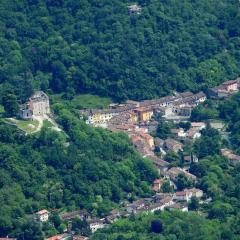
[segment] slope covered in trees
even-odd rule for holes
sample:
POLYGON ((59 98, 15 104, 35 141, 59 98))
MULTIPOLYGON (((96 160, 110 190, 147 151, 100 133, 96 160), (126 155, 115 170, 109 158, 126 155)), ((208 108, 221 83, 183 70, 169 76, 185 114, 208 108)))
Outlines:
POLYGON ((166 94, 172 90, 182 91, 186 89, 197 90, 218 84, 225 79, 234 78, 239 74, 240 53, 239 6, 239 0, 208 0, 194 1, 186 0, 182 1, 174 0, 143 0, 135 1, 142 7, 141 14, 128 14, 128 6, 133 3, 129 1, 107 0, 95 1, 89 0, 10 0, 0 2, 0 13, 1 19, 0 30, 0 80, 1 92, 12 87, 19 98, 23 99, 30 95, 32 89, 50 89, 55 92, 89 92, 101 95, 110 96, 118 100, 129 98, 135 99, 152 98, 166 94))
MULTIPOLYGON (((212 221, 204 219, 204 218, 193 213, 189 214, 178 212, 168 212, 159 212, 155 214, 144 215, 129 219, 125 219, 121 220, 114 224, 111 228, 103 230, 102 233, 97 233, 90 239, 95 240, 99 240, 103 239, 112 240, 177 240, 175 239, 182 240, 194 239, 203 240, 217 240, 221 239, 221 235, 224 230, 221 227, 220 223, 216 221, 212 221)), ((229 238, 222 238, 227 239, 229 238)))
POLYGON ((74 117, 66 110, 58 108, 59 121, 68 135, 67 139, 70 143, 69 147, 66 141, 66 136, 60 133, 44 129, 38 135, 26 136, 1 122, 0 127, 0 237, 10 234, 16 236, 23 231, 25 220, 29 218, 24 214, 31 214, 41 209, 61 209, 72 210, 82 208, 86 209, 94 215, 99 216, 103 215, 118 204, 122 200, 127 198, 128 193, 131 193, 131 197, 149 195, 151 191, 148 184, 156 177, 156 173, 151 164, 146 160, 141 158, 130 145, 129 140, 124 134, 114 134, 101 129, 90 128, 86 124, 74 117))

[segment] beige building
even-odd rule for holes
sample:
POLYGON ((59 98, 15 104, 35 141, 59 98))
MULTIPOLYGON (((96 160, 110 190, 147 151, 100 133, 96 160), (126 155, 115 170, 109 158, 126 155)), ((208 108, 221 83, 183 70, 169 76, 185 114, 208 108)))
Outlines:
POLYGON ((49 114, 50 114, 50 108, 49 99, 47 95, 44 92, 40 91, 36 91, 29 99, 29 101, 25 104, 21 106, 18 115, 19 118, 24 119, 26 120, 31 119, 35 116, 43 116, 49 114))
POLYGON ((49 212, 48 211, 44 209, 45 210, 43 210, 36 212, 36 216, 37 218, 40 222, 44 222, 48 221, 49 217, 49 212))
POLYGON ((142 108, 137 108, 135 111, 136 114, 138 118, 138 121, 150 121, 153 115, 153 110, 147 108, 141 107, 142 108))
POLYGON ((30 97, 29 102, 29 107, 32 111, 34 116, 42 116, 46 114, 49 114, 50 112, 49 98, 48 97, 45 93, 41 91, 37 91, 30 97))

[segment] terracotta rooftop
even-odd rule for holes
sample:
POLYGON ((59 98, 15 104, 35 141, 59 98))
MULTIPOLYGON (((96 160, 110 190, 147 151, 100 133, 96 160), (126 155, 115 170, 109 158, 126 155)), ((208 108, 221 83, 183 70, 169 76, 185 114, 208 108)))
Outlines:
POLYGON ((186 196, 188 193, 188 191, 179 191, 174 194, 177 196, 186 196))
POLYGON ((45 209, 43 210, 41 210, 35 213, 38 215, 48 214, 49 212, 45 209))
POLYGON ((197 188, 194 188, 186 190, 189 192, 196 193, 201 191, 202 193, 202 190, 197 188))
POLYGON ((18 240, 15 238, 11 238, 5 237, 7 238, 0 238, 0 240, 18 240))
POLYGON ((192 122, 191 125, 193 127, 202 127, 206 125, 204 122, 192 122))
POLYGON ((221 149, 221 151, 222 155, 230 159, 231 160, 233 160, 240 161, 240 156, 233 153, 231 150, 227 149, 221 149))
POLYGON ((168 203, 172 201, 172 196, 168 196, 164 198, 160 201, 162 204, 164 204, 168 203))

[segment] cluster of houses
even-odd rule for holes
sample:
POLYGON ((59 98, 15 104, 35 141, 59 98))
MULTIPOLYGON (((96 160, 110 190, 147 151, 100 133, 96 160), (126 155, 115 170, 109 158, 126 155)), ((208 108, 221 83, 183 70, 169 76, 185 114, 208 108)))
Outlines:
POLYGON ((93 109, 81 110, 80 115, 86 119, 86 123, 94 126, 98 126, 107 127, 110 123, 110 125, 129 124, 135 124, 140 125, 144 122, 149 122, 154 115, 161 114, 164 119, 169 120, 175 120, 177 121, 187 119, 191 116, 191 110, 207 99, 207 95, 212 98, 217 98, 219 99, 228 97, 239 91, 240 87, 240 77, 239 79, 227 81, 216 87, 208 89, 207 94, 200 92, 195 94, 191 92, 177 93, 173 96, 168 96, 157 99, 152 100, 136 101, 129 100, 124 104, 111 104, 109 109, 100 110, 93 109))
POLYGON ((175 96, 169 96, 154 100, 147 100, 139 102, 130 100, 123 104, 111 104, 109 109, 100 110, 90 109, 80 111, 80 115, 86 119, 86 123, 95 126, 101 126, 106 127, 109 125, 114 125, 118 123, 122 125, 127 124, 139 124, 150 121, 154 115, 160 114, 166 119, 185 119, 190 117, 192 109, 207 99, 206 95, 202 92, 195 94, 188 92, 184 92, 186 93, 178 94, 175 96))
MULTIPOLYGON (((159 192, 152 196, 152 197, 140 199, 128 204, 120 210, 115 210, 111 211, 109 215, 105 218, 101 219, 97 222, 95 222, 95 227, 94 231, 101 228, 105 227, 110 224, 123 217, 127 217, 133 214, 145 213, 145 214, 168 209, 173 210, 188 211, 188 203, 191 199, 193 197, 200 199, 203 197, 203 191, 196 188, 186 189, 183 191, 178 191, 174 193, 161 193, 159 192)), ((160 185, 164 182, 161 180, 154 180, 154 187, 160 189, 160 185)))
MULTIPOLYGON (((75 236, 71 229, 71 224, 73 219, 78 218, 85 221, 89 224, 90 229, 93 233, 99 229, 106 227, 114 222, 120 218, 130 216, 131 214, 146 213, 152 213, 156 211, 161 210, 167 209, 172 210, 188 211, 187 203, 191 200, 192 197, 195 197, 199 199, 203 197, 203 191, 197 188, 187 189, 183 191, 178 191, 174 183, 179 175, 179 174, 183 174, 194 182, 196 182, 196 177, 183 169, 177 167, 173 167, 169 169, 168 166, 164 164, 160 167, 161 174, 165 176, 159 179, 155 179, 152 188, 155 193, 152 197, 140 199, 130 203, 125 203, 125 205, 119 209, 113 209, 106 217, 102 218, 92 218, 88 212, 84 210, 79 210, 71 212, 64 212, 59 215, 62 220, 68 223, 68 228, 66 229, 66 233, 58 235, 51 237, 46 240, 64 240, 69 239, 80 240, 84 240, 89 239, 83 236, 75 236), (161 193, 161 188, 165 181, 169 181, 175 191, 174 193, 161 193)), ((42 210, 35 213, 36 220, 42 222, 47 222, 49 219, 50 212, 46 210, 42 210)), ((156 162, 161 159, 151 159, 156 162)))
MULTIPOLYGON (((60 216, 61 220, 67 222, 68 224, 68 226, 66 230, 65 228, 65 233, 56 235, 48 238, 45 239, 47 240, 88 240, 89 238, 87 237, 74 234, 75 233, 71 231, 71 223, 74 218, 81 218, 79 219, 88 221, 91 220, 90 215, 84 210, 79 210, 77 211, 61 213, 60 216)), ((42 223, 50 221, 49 220, 49 218, 51 214, 48 210, 44 209, 35 213, 35 220, 42 223)))

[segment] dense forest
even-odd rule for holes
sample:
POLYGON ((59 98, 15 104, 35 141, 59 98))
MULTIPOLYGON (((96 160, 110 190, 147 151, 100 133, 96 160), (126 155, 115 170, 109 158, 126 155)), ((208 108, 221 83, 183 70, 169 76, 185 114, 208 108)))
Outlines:
POLYGON ((119 221, 110 228, 105 230, 101 232, 96 233, 94 237, 90 238, 93 240, 100 240, 104 239, 109 240, 187 240, 191 239, 204 240, 209 240, 230 239, 224 237, 227 233, 223 226, 217 221, 213 221, 207 220, 203 217, 193 213, 188 214, 175 211, 171 212, 163 211, 165 212, 158 212, 154 214, 142 215, 128 219, 123 219, 119 221))
POLYGON ((138 196, 148 196, 151 192, 149 185, 157 175, 153 167, 150 162, 140 157, 131 146, 128 137, 121 133, 116 134, 100 129, 95 129, 88 126, 80 120, 76 119, 69 111, 57 106, 58 120, 62 125, 67 135, 51 130, 44 128, 39 134, 26 136, 14 128, 3 123, 0 123, 0 236, 12 235, 17 236, 21 239, 19 234, 24 232, 25 223, 33 213, 43 208, 52 209, 62 209, 70 210, 86 208, 93 216, 100 216, 104 215, 123 200, 129 198, 133 199, 138 196))
POLYGON ((194 91, 216 85, 225 80, 234 78, 239 75, 240 53, 239 0, 204 0, 198 1, 158 0, 142 0, 136 1, 142 8, 140 14, 132 14, 128 13, 128 7, 132 2, 125 0, 121 1, 115 0, 80 0, 11 0, 0 2, 0 84, 1 93, 12 88, 20 101, 30 95, 33 89, 50 90, 54 92, 93 93, 104 96, 109 96, 117 100, 123 100, 127 98, 137 99, 152 98, 168 94, 172 90, 182 91, 187 89, 194 91))

